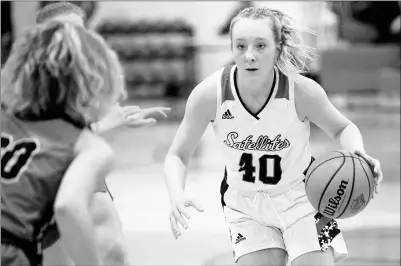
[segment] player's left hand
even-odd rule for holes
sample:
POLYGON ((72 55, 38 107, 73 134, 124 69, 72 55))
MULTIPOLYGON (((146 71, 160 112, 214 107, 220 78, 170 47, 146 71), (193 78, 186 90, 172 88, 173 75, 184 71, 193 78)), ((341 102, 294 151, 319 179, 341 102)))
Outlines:
MULTIPOLYGON (((372 157, 361 151, 357 150, 356 152, 355 150, 355 154, 363 158, 368 164, 371 168, 373 172, 374 176, 375 186, 375 193, 378 194, 380 190, 380 183, 383 179, 383 174, 381 169, 380 162, 376 159, 372 157)), ((374 197, 374 193, 372 193, 372 198, 374 197)))

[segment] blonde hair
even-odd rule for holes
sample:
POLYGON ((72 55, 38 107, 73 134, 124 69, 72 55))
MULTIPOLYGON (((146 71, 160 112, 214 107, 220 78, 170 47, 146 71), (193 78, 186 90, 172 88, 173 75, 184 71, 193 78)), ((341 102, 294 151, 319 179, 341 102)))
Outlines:
POLYGON ((124 79, 122 67, 116 55, 99 35, 94 32, 72 24, 54 21, 45 24, 39 25, 27 31, 15 43, 9 58, 1 73, 2 88, 1 93, 1 100, 3 108, 11 114, 18 114, 21 119, 32 119, 39 120, 48 117, 60 117, 67 115, 75 121, 87 124, 91 123, 98 119, 94 113, 99 110, 101 103, 115 104, 121 96, 125 97, 124 79))
MULTIPOLYGON (((270 18, 272 23, 272 29, 279 52, 278 53, 275 64, 281 72, 288 76, 292 76, 307 71, 306 61, 315 59, 316 54, 315 49, 311 47, 304 45, 300 32, 300 28, 295 28, 292 18, 281 11, 267 8, 265 7, 248 7, 239 12, 232 20, 230 26, 230 37, 232 42, 232 30, 235 23, 241 19, 245 18, 256 19, 261 19, 270 18)), ((305 29, 308 33, 314 33, 311 30, 305 29)))
POLYGON ((48 21, 60 15, 73 14, 74 14, 80 17, 85 21, 86 17, 84 10, 78 6, 74 4, 64 1, 66 2, 60 2, 49 4, 48 4, 39 10, 36 17, 36 23, 40 24, 41 23, 48 21))

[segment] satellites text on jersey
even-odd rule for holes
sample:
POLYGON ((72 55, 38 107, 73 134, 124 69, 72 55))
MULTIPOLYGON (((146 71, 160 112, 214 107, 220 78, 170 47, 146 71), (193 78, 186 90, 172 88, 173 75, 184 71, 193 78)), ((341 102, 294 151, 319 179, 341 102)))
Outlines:
POLYGON ((281 134, 278 135, 273 139, 266 135, 260 135, 254 142, 253 135, 248 135, 245 139, 236 141, 240 135, 236 132, 231 132, 227 134, 227 138, 224 142, 228 147, 244 151, 247 150, 270 151, 279 151, 289 147, 290 143, 288 139, 281 140, 281 134))

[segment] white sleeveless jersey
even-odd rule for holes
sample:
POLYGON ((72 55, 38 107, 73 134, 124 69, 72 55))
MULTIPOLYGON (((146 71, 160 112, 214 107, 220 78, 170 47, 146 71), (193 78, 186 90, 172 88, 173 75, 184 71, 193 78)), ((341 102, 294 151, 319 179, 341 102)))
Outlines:
POLYGON ((226 180, 229 186, 237 189, 255 191, 263 191, 270 194, 277 194, 290 189, 304 180, 304 173, 310 164, 311 160, 311 151, 309 142, 310 130, 309 121, 300 122, 295 108, 294 95, 294 82, 275 68, 275 78, 273 84, 274 88, 270 94, 265 104, 259 112, 255 114, 248 110, 242 101, 235 83, 236 66, 227 66, 221 70, 221 77, 218 81, 217 88, 217 106, 216 117, 212 124, 219 143, 221 143, 226 167, 226 180))

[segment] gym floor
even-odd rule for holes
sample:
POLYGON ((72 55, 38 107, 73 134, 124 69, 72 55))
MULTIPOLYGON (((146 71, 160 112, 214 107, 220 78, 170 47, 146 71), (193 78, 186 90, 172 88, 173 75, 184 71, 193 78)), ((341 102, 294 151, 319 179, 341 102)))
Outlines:
MULTIPOLYGON (((210 127, 206 132, 190 164, 187 181, 187 192, 199 198, 206 211, 202 213, 193 212, 187 230, 183 230, 180 238, 176 241, 170 231, 168 216, 169 202, 163 175, 163 160, 178 127, 178 122, 162 121, 153 127, 119 130, 106 136, 115 148, 118 159, 116 171, 109 177, 108 181, 124 226, 131 261, 133 265, 233 265, 228 232, 221 209, 219 189, 224 167, 210 127)), ((400 116, 399 111, 382 111, 369 108, 363 108, 352 111, 342 110, 358 126, 363 134, 367 153, 380 160, 384 174, 384 180, 381 187, 381 191, 364 211, 355 217, 338 221, 343 231, 350 255, 339 265, 400 265, 400 116)), ((337 144, 326 136, 321 130, 312 126, 311 141, 314 156, 339 148, 337 144)), ((138 106, 144 107, 139 101, 138 106)))

